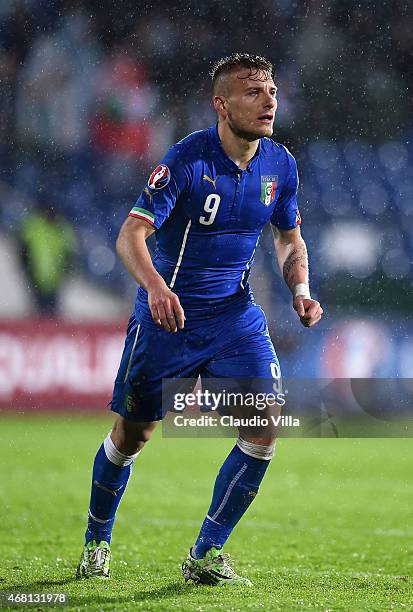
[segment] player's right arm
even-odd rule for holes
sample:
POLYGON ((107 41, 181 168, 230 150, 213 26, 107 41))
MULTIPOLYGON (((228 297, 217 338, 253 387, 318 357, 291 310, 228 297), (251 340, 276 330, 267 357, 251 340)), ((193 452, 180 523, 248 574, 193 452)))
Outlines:
POLYGON ((146 244, 146 240, 156 229, 143 219, 129 216, 122 226, 116 244, 117 252, 123 263, 132 276, 148 293, 148 304, 154 321, 168 331, 176 332, 184 327, 185 316, 177 295, 171 291, 160 274, 156 271, 146 244))
POLYGON ((174 332, 184 327, 185 316, 178 297, 167 285, 163 278, 154 267, 145 241, 155 230, 159 230, 163 224, 169 217, 180 197, 190 185, 192 181, 191 169, 187 157, 188 148, 183 141, 172 146, 161 162, 152 172, 147 183, 128 216, 121 229, 117 242, 117 251, 124 264, 133 277, 148 292, 148 304, 154 321, 168 331, 174 332))

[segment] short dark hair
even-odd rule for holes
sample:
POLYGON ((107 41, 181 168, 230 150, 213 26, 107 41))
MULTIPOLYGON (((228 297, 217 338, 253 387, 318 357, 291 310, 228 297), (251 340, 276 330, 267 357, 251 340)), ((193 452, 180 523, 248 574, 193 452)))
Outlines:
POLYGON ((259 72, 264 72, 268 74, 268 76, 273 76, 273 66, 271 62, 262 56, 247 54, 249 53, 233 53, 235 54, 222 58, 214 63, 209 73, 212 79, 213 88, 219 77, 230 72, 234 69, 239 68, 245 68, 250 69, 250 73, 249 78, 257 76, 259 72))

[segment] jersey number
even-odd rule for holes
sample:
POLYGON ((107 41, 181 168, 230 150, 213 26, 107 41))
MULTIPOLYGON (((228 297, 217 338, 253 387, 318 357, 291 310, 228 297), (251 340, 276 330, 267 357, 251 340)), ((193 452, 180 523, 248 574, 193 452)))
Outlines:
POLYGON ((209 194, 205 201, 204 208, 204 212, 209 213, 209 217, 204 216, 200 216, 199 222, 204 225, 210 225, 214 222, 218 209, 221 199, 220 195, 216 194, 209 194))

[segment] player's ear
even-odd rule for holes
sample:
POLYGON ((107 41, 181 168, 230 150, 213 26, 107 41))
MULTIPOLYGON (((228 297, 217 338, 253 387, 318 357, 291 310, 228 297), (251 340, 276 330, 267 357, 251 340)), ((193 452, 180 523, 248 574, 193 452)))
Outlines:
POLYGON ((227 113, 226 108, 226 101, 225 97, 221 96, 214 96, 213 101, 214 107, 217 114, 225 118, 227 113))

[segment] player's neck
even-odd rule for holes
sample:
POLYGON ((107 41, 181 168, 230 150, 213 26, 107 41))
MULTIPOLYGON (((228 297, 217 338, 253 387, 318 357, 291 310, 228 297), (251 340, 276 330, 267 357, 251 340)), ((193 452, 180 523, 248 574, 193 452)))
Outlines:
POLYGON ((254 156, 258 148, 259 143, 259 139, 253 141, 249 141, 236 135, 225 123, 218 123, 218 133, 224 150, 227 156, 241 169, 245 169, 250 161, 254 156))

